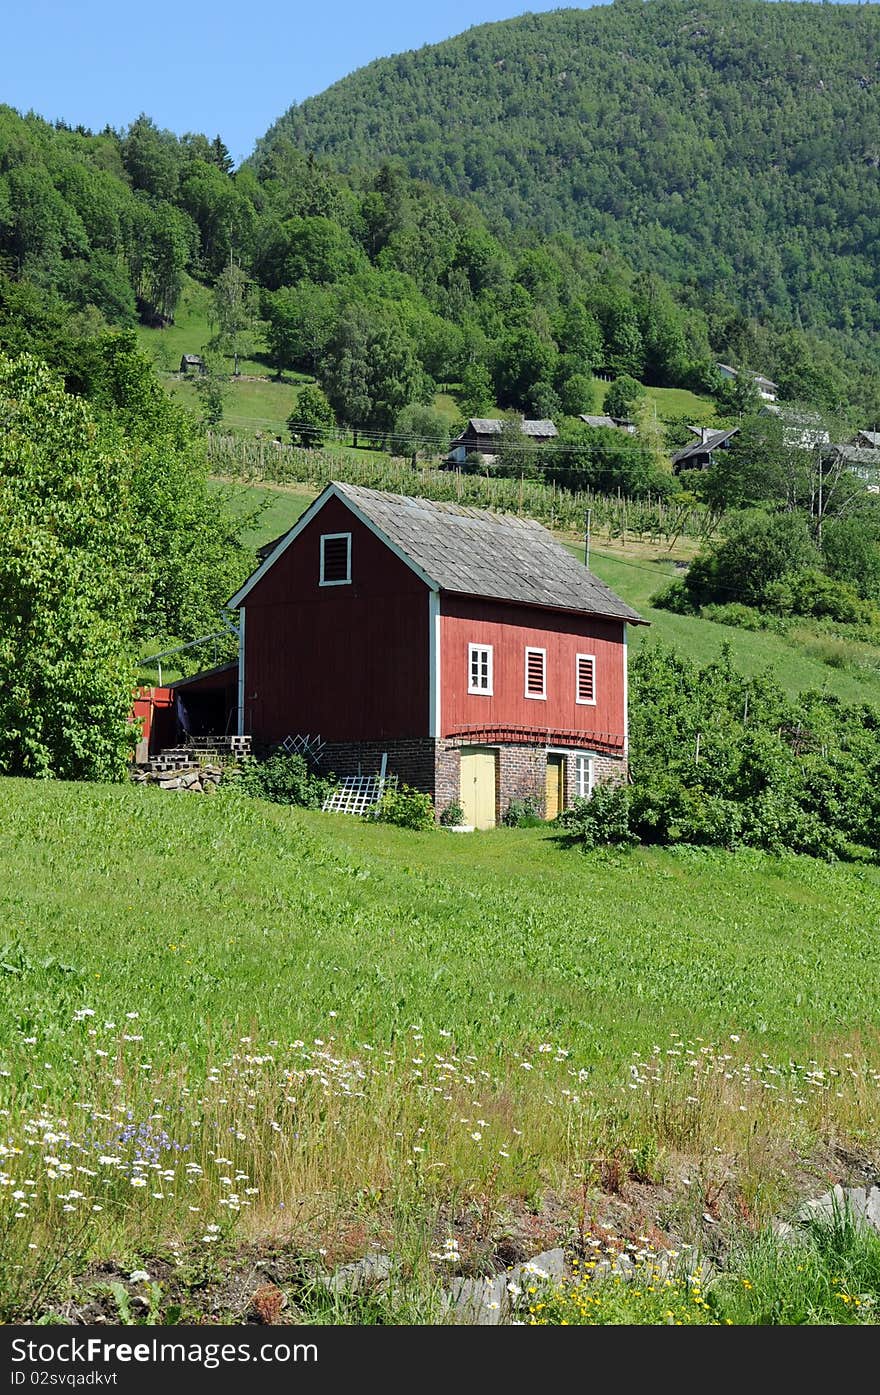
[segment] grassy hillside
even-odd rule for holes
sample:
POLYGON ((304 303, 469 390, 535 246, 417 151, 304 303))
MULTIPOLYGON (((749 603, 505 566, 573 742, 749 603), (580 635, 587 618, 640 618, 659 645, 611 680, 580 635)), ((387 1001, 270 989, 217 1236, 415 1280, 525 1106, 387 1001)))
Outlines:
POLYGON ((771 4, 763 0, 652 0, 646 4, 620 4, 533 14, 475 28, 442 43, 374 62, 288 112, 257 148, 257 166, 284 136, 348 169, 396 158, 413 174, 461 195, 473 195, 492 218, 551 232, 562 230, 620 249, 636 265, 710 296, 733 297, 752 315, 834 330, 866 345, 878 326, 877 264, 872 249, 880 199, 876 169, 880 146, 875 74, 880 56, 880 18, 874 5, 771 4))
POLYGON ((711 1226, 764 1220, 805 1187, 822 1190, 828 1134, 852 1149, 876 1134, 879 996, 872 958, 878 870, 686 850, 589 857, 560 849, 547 829, 415 834, 336 816, 298 813, 227 794, 193 799, 140 789, 3 781, 0 801, 0 898, 5 1015, 0 1083, 8 1174, 32 1179, 0 1235, 0 1310, 9 1317, 72 1301, 76 1313, 141 1266, 158 1279, 157 1304, 183 1289, 173 1322, 235 1309, 225 1276, 271 1248, 276 1282, 298 1278, 291 1321, 437 1321, 436 1272, 429 1255, 452 1235, 468 1264, 493 1266, 497 1255, 534 1254, 543 1243, 625 1234, 708 1242, 711 1226), (330 1304, 301 1276, 372 1245, 391 1248, 402 1262, 401 1291, 381 1319, 364 1306, 330 1304))

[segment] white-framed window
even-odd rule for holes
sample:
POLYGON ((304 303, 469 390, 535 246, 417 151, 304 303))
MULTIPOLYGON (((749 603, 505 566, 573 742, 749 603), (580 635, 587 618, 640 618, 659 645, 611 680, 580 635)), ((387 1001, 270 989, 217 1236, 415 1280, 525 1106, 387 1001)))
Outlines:
POLYGON ((576 703, 582 705, 596 705, 596 660, 594 655, 584 654, 576 654, 576 703))
POLYGON ((320 586, 330 586, 351 584, 351 533, 334 533, 320 536, 320 573, 319 582, 320 586))
POLYGON ((574 776, 575 794, 577 798, 588 799, 592 797, 593 781, 593 764, 591 756, 580 753, 576 753, 574 759, 574 776))
POLYGON ((546 699, 546 648, 526 647, 525 652, 525 697, 535 699, 546 699))
POLYGON ((468 647, 468 694, 493 695, 493 646, 470 643, 468 647))

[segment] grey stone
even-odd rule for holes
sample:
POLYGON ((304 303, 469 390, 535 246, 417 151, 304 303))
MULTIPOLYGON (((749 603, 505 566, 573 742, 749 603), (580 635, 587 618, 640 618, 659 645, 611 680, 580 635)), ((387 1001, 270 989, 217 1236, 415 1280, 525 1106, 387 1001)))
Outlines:
POLYGON ((377 1252, 366 1255, 361 1259, 341 1267, 325 1280, 327 1287, 332 1291, 340 1293, 354 1293, 363 1289, 387 1284, 392 1271, 392 1261, 390 1256, 384 1253, 377 1252))
POLYGON ((820 1197, 806 1202, 799 1209, 796 1215, 796 1221, 816 1220, 831 1223, 838 1217, 848 1213, 854 1224, 880 1231, 880 1188, 873 1186, 869 1188, 859 1187, 844 1187, 837 1183, 833 1189, 820 1197))
POLYGON ((510 1272, 509 1276, 514 1282, 519 1283, 530 1277, 528 1270, 540 1270, 551 1279, 561 1279, 565 1272, 565 1256, 563 1248, 556 1248, 539 1253, 523 1264, 515 1266, 510 1272))
POLYGON ((452 1307, 456 1323, 474 1325, 500 1325, 509 1321, 511 1310, 510 1296, 507 1285, 512 1281, 510 1275, 503 1274, 477 1278, 457 1278, 452 1280, 451 1289, 452 1307))

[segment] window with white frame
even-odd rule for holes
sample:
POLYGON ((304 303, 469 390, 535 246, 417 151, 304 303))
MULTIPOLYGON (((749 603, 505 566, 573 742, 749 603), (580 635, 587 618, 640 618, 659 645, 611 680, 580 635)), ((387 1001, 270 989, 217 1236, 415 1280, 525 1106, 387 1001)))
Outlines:
POLYGON ((319 585, 324 586, 344 585, 351 583, 351 533, 337 533, 320 536, 320 572, 319 585))
POLYGON ((583 705, 596 705, 596 663, 595 656, 586 654, 576 654, 576 703, 583 705))
POLYGON ((577 798, 586 799, 591 798, 593 785, 593 766, 591 757, 584 754, 575 754, 574 769, 575 793, 577 798))
POLYGON ((546 649, 531 647, 526 647, 525 652, 525 698, 546 699, 546 649))
POLYGON ((492 646, 471 643, 468 647, 468 694, 493 695, 493 650, 492 646))

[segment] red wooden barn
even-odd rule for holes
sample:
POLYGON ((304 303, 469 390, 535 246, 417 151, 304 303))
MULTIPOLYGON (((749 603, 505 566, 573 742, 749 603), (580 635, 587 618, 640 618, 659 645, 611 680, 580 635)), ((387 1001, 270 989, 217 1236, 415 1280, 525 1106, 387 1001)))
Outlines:
POLYGON ((595 781, 624 776, 627 754, 627 625, 646 622, 534 521, 332 482, 290 531, 265 550, 263 563, 228 604, 239 611, 238 732, 251 735, 258 748, 300 733, 319 733, 326 743, 322 765, 340 775, 375 772, 385 751, 390 774, 431 794, 439 811, 460 801, 470 824, 489 827, 502 817, 511 799, 532 796, 550 818, 576 796, 589 794, 595 781))

